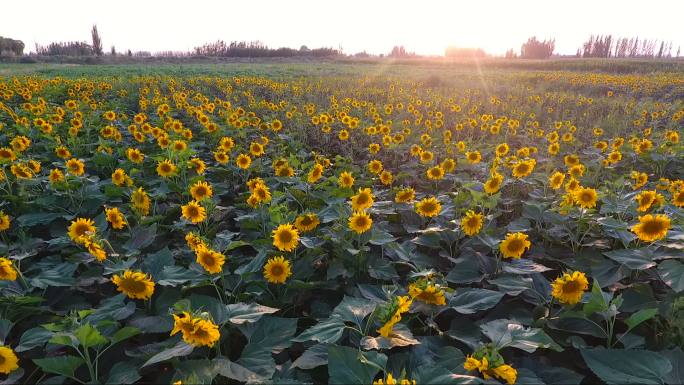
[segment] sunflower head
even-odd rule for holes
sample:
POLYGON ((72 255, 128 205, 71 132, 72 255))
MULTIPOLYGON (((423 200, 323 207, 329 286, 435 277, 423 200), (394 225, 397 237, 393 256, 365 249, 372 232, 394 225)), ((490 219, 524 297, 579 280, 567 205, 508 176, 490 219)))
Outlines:
POLYGON ((296 248, 299 242, 299 234, 297 229, 291 224, 282 224, 272 231, 273 245, 280 251, 285 251, 290 252, 296 248))
POLYGON ((117 286, 117 290, 126 294, 129 298, 136 299, 150 299, 154 291, 155 284, 149 276, 144 273, 137 271, 126 270, 122 275, 114 275, 112 278, 112 282, 117 286))
POLYGON ((665 238, 669 229, 671 226, 671 221, 669 217, 663 214, 651 215, 653 214, 650 214, 639 217, 639 222, 632 227, 632 230, 642 242, 653 242, 665 238))
POLYGON ((348 224, 350 229, 358 234, 361 234, 369 230, 370 230, 373 221, 369 214, 363 211, 357 211, 349 218, 349 222, 348 224))
POLYGON ((441 204, 437 198, 433 197, 428 197, 416 203, 415 208, 416 212, 421 216, 426 217, 433 217, 438 215, 441 211, 441 204))
POLYGON ((511 258, 518 259, 522 256, 525 251, 531 247, 531 244, 526 234, 517 232, 519 233, 508 233, 505 239, 500 244, 499 248, 504 258, 511 258))
POLYGON ((471 236, 475 235, 479 233, 483 225, 484 217, 482 214, 469 210, 466 214, 461 220, 460 224, 462 230, 466 235, 471 236))
POLYGON ((270 258, 264 266, 263 273, 264 278, 270 283, 277 284, 284 284, 288 277, 292 275, 291 266, 289 261, 282 256, 275 256, 277 257, 270 258))
POLYGON ((557 299, 561 303, 571 305, 573 305, 579 302, 583 294, 588 288, 588 281, 584 273, 577 271, 566 273, 559 277, 551 284, 552 290, 552 296, 557 299))

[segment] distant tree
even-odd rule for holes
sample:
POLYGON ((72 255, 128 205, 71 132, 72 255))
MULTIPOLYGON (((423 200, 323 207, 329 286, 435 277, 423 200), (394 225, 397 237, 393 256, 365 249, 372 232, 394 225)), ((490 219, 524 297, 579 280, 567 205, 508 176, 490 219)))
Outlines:
POLYGON ((390 53, 387 55, 388 57, 399 58, 416 57, 417 55, 413 52, 407 52, 404 47, 405 46, 394 46, 390 53))
POLYGON ((482 58, 487 56, 486 52, 480 48, 467 48, 451 47, 447 47, 445 51, 445 57, 456 58, 482 58))
POLYGON ((91 46, 84 42, 54 42, 46 46, 41 46, 36 43, 36 54, 44 56, 92 56, 94 52, 91 46))
POLYGON ((302 45, 299 50, 299 51, 303 53, 307 53, 311 51, 310 50, 306 45, 302 45))
POLYGON ((128 48, 126 55, 130 57, 134 56, 133 55, 131 50, 129 49, 128 48))
POLYGON ((112 44, 111 48, 110 53, 112 56, 116 56, 117 54, 114 44, 113 46, 112 44))
POLYGON ((514 49, 510 48, 512 49, 507 50, 505 54, 505 58, 509 59, 513 58, 517 58, 518 55, 517 54, 514 49))
POLYGON ((678 46, 677 53, 676 52, 676 57, 679 58, 680 56, 680 54, 681 46, 678 46))
POLYGON ((540 59, 546 59, 552 56, 555 49, 555 39, 546 40, 542 41, 537 40, 536 36, 532 36, 534 37, 529 38, 527 42, 522 45, 521 50, 521 58, 540 59))
POLYGON ((5 38, 0 35, 0 56, 21 56, 25 47, 24 43, 22 41, 9 38, 5 38))
POLYGON ((94 53, 98 56, 102 56, 103 55, 103 51, 101 39, 96 25, 93 25, 91 32, 92 40, 92 48, 94 53))

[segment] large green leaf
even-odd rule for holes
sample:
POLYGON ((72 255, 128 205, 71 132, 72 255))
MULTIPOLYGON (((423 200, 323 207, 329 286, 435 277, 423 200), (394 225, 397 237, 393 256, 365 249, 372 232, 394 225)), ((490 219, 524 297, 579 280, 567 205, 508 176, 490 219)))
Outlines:
POLYGON ((658 353, 644 350, 630 350, 597 348, 595 349, 584 349, 580 350, 582 356, 589 367, 599 378, 609 384, 664 384, 666 375, 672 370, 672 366, 666 357, 658 353))
POLYGON ((106 382, 106 385, 121 384, 133 384, 141 378, 136 365, 130 362, 118 362, 113 365, 109 372, 109 376, 106 382))
POLYGON ((328 346, 330 345, 320 343, 312 346, 302 353, 302 355, 295 360, 292 364, 293 367, 304 369, 312 369, 324 365, 328 364, 328 346))
POLYGON ((252 323, 258 321, 263 315, 270 314, 277 312, 279 309, 261 305, 257 303, 237 303, 226 305, 226 314, 228 321, 234 324, 239 325, 246 323, 252 323))
POLYGON ((74 356, 59 356, 55 357, 36 359, 32 361, 41 368, 44 372, 58 374, 68 377, 74 377, 75 370, 85 363, 82 358, 74 356))
POLYGON ((672 288, 675 292, 680 293, 684 290, 684 263, 676 260, 671 259, 663 261, 659 264, 657 269, 660 276, 663 282, 672 288))
POLYGON ((478 311, 489 309, 493 307, 503 298, 504 294, 500 292, 486 289, 470 288, 457 289, 456 294, 455 294, 447 304, 458 312, 464 314, 472 314, 478 311))
POLYGON ((607 257, 631 269, 642 270, 655 266, 655 262, 653 260, 653 252, 650 248, 635 249, 625 249, 615 250, 602 253, 607 257))
POLYGON ((483 334, 487 336, 498 348, 510 347, 515 347, 530 353, 534 352, 539 348, 550 348, 557 351, 564 350, 557 344, 542 329, 534 328, 528 328, 514 321, 503 319, 499 319, 480 325, 483 334))
POLYGON ((361 385, 371 384, 375 376, 380 370, 384 370, 387 360, 385 355, 375 352, 363 352, 351 347, 341 346, 330 346, 328 349, 328 371, 330 384, 361 385))
POLYGON ((87 348, 104 344, 108 342, 107 338, 101 335, 99 331, 90 324, 89 323, 82 326, 75 331, 74 334, 78 340, 81 345, 87 348))
POLYGON ((237 363, 261 376, 263 379, 270 378, 273 374, 275 370, 275 365, 272 356, 272 352, 278 352, 287 347, 292 343, 291 338, 296 331, 297 319, 291 318, 284 318, 264 316, 257 322, 253 324, 245 324, 241 326, 241 329, 248 339, 248 342, 242 351, 240 358, 237 363))
POLYGON ((42 346, 46 343, 53 337, 54 334, 55 333, 42 327, 35 327, 37 328, 32 328, 23 333, 20 339, 19 344, 15 349, 15 351, 20 352, 26 351, 34 348, 42 346))
POLYGON ((245 382, 249 384, 254 383, 260 383, 263 378, 241 365, 224 358, 218 358, 213 361, 213 364, 218 374, 227 378, 242 382, 245 382))
POLYGON ((363 319, 375 309, 376 304, 368 299, 345 296, 341 302, 336 306, 333 312, 334 315, 338 315, 343 320, 353 322, 358 326, 361 327, 363 319))
POLYGON ((345 330, 345 321, 338 317, 332 317, 332 318, 322 321, 307 329, 298 336, 292 340, 295 342, 316 341, 322 343, 335 343, 341 338, 345 330))
POLYGON ((194 349, 194 347, 180 340, 175 346, 164 350, 154 355, 145 362, 141 367, 145 367, 153 364, 171 359, 171 358, 189 355, 194 349))

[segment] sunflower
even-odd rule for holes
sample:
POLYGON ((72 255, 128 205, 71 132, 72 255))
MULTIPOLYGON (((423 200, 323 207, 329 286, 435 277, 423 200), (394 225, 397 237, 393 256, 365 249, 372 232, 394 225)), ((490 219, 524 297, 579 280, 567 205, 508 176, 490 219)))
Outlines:
POLYGON ((536 160, 531 159, 529 160, 521 161, 516 163, 513 167, 512 171, 512 175, 517 178, 523 178, 531 174, 536 164, 536 160))
POLYGON ((256 184, 253 189, 251 194, 254 198, 257 203, 269 202, 272 199, 269 187, 262 182, 256 184))
POLYGON ((144 155, 139 149, 132 148, 128 148, 126 152, 126 155, 129 160, 130 161, 134 163, 138 164, 143 162, 145 156, 144 155))
POLYGON ((401 315, 409 310, 412 303, 410 296, 395 296, 390 303, 389 303, 383 308, 379 317, 383 325, 382 327, 377 330, 380 335, 388 339, 392 333, 393 327, 395 324, 401 321, 401 315))
POLYGON ((18 158, 17 157, 14 151, 10 148, 6 147, 2 147, 1 149, 0 147, 0 161, 14 161, 18 158))
POLYGON ((679 190, 681 191, 675 192, 672 195, 672 204, 678 207, 684 207, 684 190, 679 190))
POLYGON ((355 180, 351 173, 345 171, 340 174, 338 178, 338 185, 342 188, 351 188, 353 185, 355 180))
POLYGON ((203 244, 199 244, 194 250, 196 255, 196 262, 202 266, 206 271, 212 274, 220 273, 222 271, 222 267, 225 261, 225 257, 223 254, 213 250, 207 247, 203 244))
POLYGON ((286 251, 290 252, 296 248, 299 242, 299 234, 296 228, 291 224, 282 224, 272 231, 273 245, 280 251, 286 251))
POLYGON ((634 225, 631 229, 637 236, 641 240, 645 242, 653 242, 661 239, 666 236, 668 231, 671 226, 671 222, 670 218, 663 214, 658 214, 654 215, 648 214, 649 215, 639 216, 639 223, 634 225))
POLYGON ((83 175, 84 173, 84 163, 78 159, 74 158, 72 158, 66 162, 66 167, 68 172, 73 175, 78 176, 83 175))
POLYGON ((501 242, 499 248, 504 258, 511 258, 518 259, 522 256, 525 251, 531 247, 531 243, 530 243, 526 234, 517 232, 519 233, 507 233, 505 240, 501 242))
POLYGON ((636 196, 635 199, 638 205, 637 211, 642 212, 648 211, 653 205, 661 205, 664 201, 664 197, 655 190, 646 190, 648 191, 643 191, 636 196))
POLYGON ((199 201, 212 197, 213 193, 212 187, 209 183, 202 181, 198 181, 190 187, 190 193, 194 200, 199 201))
POLYGON ((5 257, 0 257, 0 280, 5 280, 12 281, 16 280, 18 274, 17 273, 16 269, 15 269, 11 260, 5 257))
POLYGON ((182 217, 189 221, 193 223, 200 223, 206 219, 206 212, 205 208, 200 205, 199 202, 192 200, 188 204, 181 206, 182 212, 182 217))
POLYGON ((277 284, 284 284, 288 277, 292 275, 291 266, 290 262, 282 256, 278 256, 276 257, 270 258, 264 266, 263 271, 263 275, 266 280, 270 283, 277 284))
POLYGON ((384 170, 380 175, 380 180, 383 185, 389 185, 391 184, 393 180, 393 176, 391 172, 387 170, 384 170))
POLYGON ((573 191, 573 198, 576 204, 577 204, 583 208, 587 209, 596 207, 597 199, 597 193, 595 189, 587 187, 580 187, 573 191))
POLYGON ((575 271, 571 273, 565 273, 561 276, 551 283, 552 291, 552 296, 557 299, 560 303, 573 305, 579 302, 583 294, 588 288, 588 280, 583 272, 575 271))
POLYGON ((373 160, 368 163, 368 168, 370 172, 377 175, 381 173, 383 170, 383 165, 381 161, 377 160, 373 160))
POLYGON ((188 168, 192 169, 199 175, 200 175, 204 174, 206 170, 206 166, 205 162, 198 158, 193 158, 188 161, 188 168))
POLYGON ((156 169, 157 173, 160 177, 167 178, 175 175, 177 171, 177 166, 168 159, 166 159, 162 161, 159 161, 157 166, 156 169))
POLYGON ((106 251, 105 251, 100 243, 87 238, 84 245, 88 251, 96 260, 100 262, 104 261, 107 257, 106 251))
POLYGON ((426 217, 433 217, 438 215, 441 211, 441 204, 437 198, 433 197, 428 197, 416 203, 415 208, 416 212, 421 216, 426 217))
POLYGON ((447 158, 440 163, 441 168, 444 169, 445 172, 449 172, 450 173, 454 171, 456 167, 456 160, 455 160, 451 158, 447 158))
POLYGON ((214 152, 214 159, 220 164, 226 164, 229 160, 230 159, 228 155, 225 151, 220 150, 214 152))
POLYGON ((497 145, 495 149, 496 156, 498 157, 502 157, 509 153, 509 147, 507 143, 502 143, 498 145, 497 145))
MULTIPOLYGON (((71 157, 71 152, 64 146, 59 146, 55 148, 55 153, 57 156, 58 157, 62 159, 66 159, 71 157)), ((0 157, 1 159, 1 154, 0 157)))
POLYGON ((77 243, 81 244, 85 243, 86 239, 90 238, 97 230, 95 226, 95 222, 91 219, 83 218, 77 218, 76 220, 72 221, 68 229, 68 234, 71 240, 77 243))
POLYGON ((308 174, 307 179, 308 183, 314 183, 318 181, 322 176, 324 169, 322 165, 320 164, 315 164, 312 168, 308 174))
POLYGON ((121 186, 125 184, 129 186, 133 185, 132 184, 132 180, 131 179, 122 168, 117 168, 112 174, 112 183, 116 185, 117 186, 121 186))
POLYGON ((248 154, 239 154, 237 158, 236 159, 236 164, 239 168, 244 169, 246 169, 250 167, 252 161, 248 154))
POLYGON ((10 217, 2 211, 0 211, 0 231, 4 231, 8 230, 11 224, 10 217))
POLYGON ((494 173, 485 183, 484 185, 484 189, 486 193, 491 195, 497 193, 500 189, 504 179, 503 175, 502 175, 498 173, 494 173))
POLYGON ((517 377, 517 370, 509 365, 505 364, 496 367, 492 369, 493 374, 501 380, 505 381, 509 385, 515 384, 517 377))
POLYGON ((212 321, 200 318, 195 318, 193 321, 193 331, 184 335, 184 340, 189 344, 196 346, 204 346, 213 347, 216 342, 220 339, 220 333, 217 325, 212 321))
POLYGON ((258 157, 264 155, 264 146, 260 143, 256 142, 252 142, 250 145, 250 152, 253 156, 258 157))
POLYGON ((412 188, 408 187, 398 191, 395 196, 395 202, 398 203, 408 203, 412 202, 415 198, 415 190, 412 188))
POLYGON ((15 353, 12 349, 6 346, 0 346, 0 373, 8 374, 15 370, 19 368, 18 363, 18 358, 15 353))
POLYGON ((444 178, 445 172, 445 171, 441 166, 437 165, 437 166, 432 167, 427 170, 426 173, 427 178, 431 180, 440 180, 444 178))
POLYGON ((460 224, 462 230, 466 235, 471 236, 475 235, 479 233, 483 225, 484 217, 482 214, 469 210, 466 214, 461 220, 460 224))
POLYGON ((170 334, 172 336, 180 332, 184 335, 183 336, 190 334, 194 331, 195 325, 193 321, 193 317, 187 312, 182 312, 180 316, 175 314, 172 315, 174 319, 174 327, 170 334))
POLYGON ((117 286, 117 290, 126 294, 129 298, 136 299, 150 299, 154 291, 155 284, 149 276, 144 273, 137 271, 126 270, 122 275, 114 275, 111 280, 117 286))
POLYGON ((466 152, 466 158, 469 164, 476 164, 480 162, 481 160, 481 155, 479 151, 474 151, 472 152, 466 152))
POLYGON ((366 188, 364 189, 359 189, 357 194, 351 197, 351 206, 354 211, 361 211, 367 209, 373 205, 374 201, 372 192, 370 188, 366 188))
POLYGON ((151 205, 151 201, 148 195, 141 186, 131 194, 131 204, 134 210, 140 215, 145 216, 149 214, 150 207, 151 205))
POLYGON ((434 157, 434 155, 431 151, 423 150, 420 154, 420 159, 421 163, 428 163, 432 161, 434 157))
POLYGON ((581 188, 580 182, 576 179, 572 177, 570 177, 570 179, 565 184, 565 191, 569 193, 572 193, 577 190, 581 188))
POLYGON ((361 211, 357 211, 349 218, 348 223, 349 229, 350 229, 358 234, 362 234, 370 229, 372 225, 372 219, 368 213, 361 211))
POLYGON ((124 216, 118 208, 106 208, 105 210, 106 220, 111 224, 113 228, 118 230, 123 228, 127 224, 124 216))
POLYGON ((586 169, 585 165, 580 164, 576 164, 569 168, 568 173, 571 176, 577 179, 581 178, 583 176, 586 169))
POLYGON ((303 214, 297 217, 295 221, 295 226, 299 232, 304 233, 311 231, 317 227, 320 223, 317 215, 312 213, 307 214, 303 214))
POLYGON ((416 299, 425 303, 440 306, 446 304, 444 292, 442 289, 432 284, 421 285, 420 283, 413 283, 409 285, 409 294, 412 299, 416 299))
POLYGON ((565 174, 561 172, 557 171, 556 170, 549 178, 549 184, 552 189, 556 190, 560 189, 565 179, 565 174))

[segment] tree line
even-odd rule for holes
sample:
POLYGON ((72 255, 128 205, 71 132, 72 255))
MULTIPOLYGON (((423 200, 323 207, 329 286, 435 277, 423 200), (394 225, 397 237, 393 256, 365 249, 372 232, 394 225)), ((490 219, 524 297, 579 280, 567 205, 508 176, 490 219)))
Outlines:
MULTIPOLYGON (((624 58, 629 57, 633 58, 637 57, 648 58, 667 58, 672 57, 672 52, 673 46, 672 42, 659 41, 656 39, 640 39, 638 36, 629 38, 625 37, 614 38, 612 35, 591 35, 581 48, 577 49, 576 57, 591 57, 606 58, 613 57, 624 58)), ((677 58, 680 54, 680 48, 678 47, 676 53, 677 58)))

